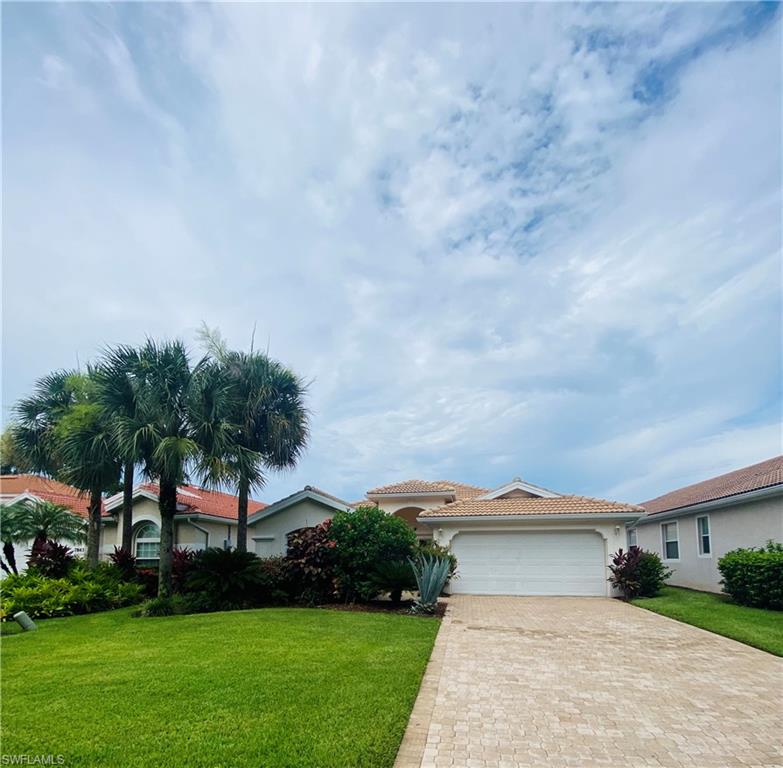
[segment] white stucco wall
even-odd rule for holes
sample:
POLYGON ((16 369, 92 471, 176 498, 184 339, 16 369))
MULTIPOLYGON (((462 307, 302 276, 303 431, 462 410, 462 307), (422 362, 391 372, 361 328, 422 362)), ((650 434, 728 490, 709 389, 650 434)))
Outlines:
POLYGON ((335 513, 335 509, 322 505, 310 499, 304 499, 278 512, 262 519, 255 523, 248 526, 248 550, 254 552, 262 557, 271 557, 285 554, 287 546, 287 533, 303 527, 311 527, 319 524, 332 517, 335 513))
POLYGON ((714 510, 706 510, 667 519, 653 518, 647 522, 637 525, 637 544, 644 549, 656 552, 663 557, 661 524, 665 522, 677 521, 678 526, 679 560, 664 560, 665 564, 675 572, 669 580, 672 585, 713 592, 721 592, 718 559, 727 552, 742 547, 761 547, 770 539, 783 543, 783 495, 725 507, 714 510), (699 555, 696 518, 704 515, 709 517, 712 553, 708 556, 699 555))
POLYGON ((608 580, 610 574, 608 567, 611 561, 611 555, 620 548, 626 548, 626 535, 624 522, 620 520, 580 520, 554 521, 546 520, 530 521, 522 520, 496 521, 482 520, 474 518, 461 521, 433 523, 435 541, 443 546, 450 546, 455 536, 461 532, 476 531, 498 532, 543 531, 561 532, 570 531, 589 531, 598 533, 604 541, 604 552, 606 564, 606 595, 612 597, 616 595, 608 580))
MULTIPOLYGON (((208 547, 222 548, 225 540, 230 537, 233 545, 236 541, 236 523, 227 519, 225 523, 194 518, 191 524, 183 519, 176 519, 175 523, 174 538, 176 547, 198 550, 208 547)), ((101 553, 105 559, 117 547, 121 546, 123 514, 121 508, 117 513, 117 522, 103 525, 101 531, 101 553)), ((136 498, 133 510, 133 520, 134 530, 142 521, 148 521, 160 526, 160 516, 157 502, 146 498, 136 498)))

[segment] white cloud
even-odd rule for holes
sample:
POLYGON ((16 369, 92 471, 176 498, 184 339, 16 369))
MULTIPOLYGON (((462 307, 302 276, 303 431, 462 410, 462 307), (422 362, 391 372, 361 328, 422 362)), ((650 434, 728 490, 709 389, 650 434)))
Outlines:
POLYGON ((265 6, 236 4, 108 10, 97 25, 76 6, 58 10, 58 31, 45 27, 46 9, 34 10, 40 42, 36 71, 50 89, 79 87, 97 105, 89 120, 66 101, 47 101, 23 80, 24 64, 8 73, 13 109, 7 119, 3 381, 7 400, 21 395, 37 375, 115 340, 139 341, 144 334, 192 336, 201 319, 221 327, 233 343, 246 345, 254 323, 272 352, 313 380, 314 444, 296 473, 271 480, 266 496, 274 497, 309 482, 353 497, 372 485, 401 476, 445 477, 493 485, 518 474, 547 486, 585 493, 617 492, 633 500, 778 451, 779 342, 780 172, 780 20, 756 36, 743 35, 741 6, 560 5, 456 6, 265 6), (641 82, 651 103, 633 97, 641 82))

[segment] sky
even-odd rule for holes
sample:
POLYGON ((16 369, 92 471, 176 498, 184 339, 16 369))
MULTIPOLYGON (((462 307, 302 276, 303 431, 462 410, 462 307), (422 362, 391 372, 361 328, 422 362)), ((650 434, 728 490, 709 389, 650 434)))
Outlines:
POLYGON ((516 476, 556 490, 635 502, 781 453, 781 12, 776 4, 445 4, 333 5, 4 3, 2 7, 2 345, 3 417, 40 375, 90 361, 108 344, 181 337, 198 357, 197 330, 202 323, 219 328, 233 348, 249 348, 251 340, 307 379, 313 431, 308 451, 294 471, 272 475, 257 497, 270 502, 309 483, 351 500, 379 484, 407 478, 448 479, 494 487, 516 476))

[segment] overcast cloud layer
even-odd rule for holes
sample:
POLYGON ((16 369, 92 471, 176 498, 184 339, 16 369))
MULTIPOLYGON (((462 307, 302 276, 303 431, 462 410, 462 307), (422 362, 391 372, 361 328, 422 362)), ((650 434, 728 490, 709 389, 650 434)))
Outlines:
POLYGON ((89 360, 105 344, 176 335, 193 344, 201 320, 220 328, 233 345, 247 347, 255 324, 257 342, 312 381, 313 441, 297 472, 271 478, 260 497, 271 501, 309 482, 353 499, 373 485, 406 477, 447 478, 494 487, 516 475, 558 490, 639 501, 696 480, 780 453, 781 289, 781 20, 775 4, 414 6, 3 5, 3 411, 47 371, 89 360))

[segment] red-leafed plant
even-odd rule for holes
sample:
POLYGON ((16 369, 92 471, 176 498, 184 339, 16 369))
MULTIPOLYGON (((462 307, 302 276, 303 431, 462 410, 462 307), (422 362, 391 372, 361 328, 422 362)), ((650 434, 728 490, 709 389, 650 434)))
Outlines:
POLYGON ((123 581, 129 582, 137 580, 137 567, 136 558, 130 550, 114 546, 114 550, 109 556, 110 561, 117 567, 123 581))
POLYGON ((334 571, 335 563, 335 542, 331 537, 331 519, 316 526, 299 529, 288 534, 287 539, 288 548, 286 558, 286 565, 294 595, 298 599, 311 604, 323 603, 335 598, 337 589, 334 571))
POLYGON ((182 593, 186 591, 186 582, 193 569, 194 562, 196 558, 196 552, 188 548, 174 548, 172 551, 172 586, 175 593, 182 593))
POLYGON ((612 574, 609 580, 615 587, 621 591, 623 599, 628 600, 637 597, 652 597, 659 591, 665 580, 672 575, 672 571, 664 566, 657 553, 644 550, 636 546, 631 546, 626 553, 621 547, 612 557, 612 564, 608 566, 612 574))
POLYGON ((70 548, 47 538, 36 550, 28 560, 28 567, 43 576, 50 578, 58 579, 66 577, 71 566, 74 562, 75 558, 70 548))

